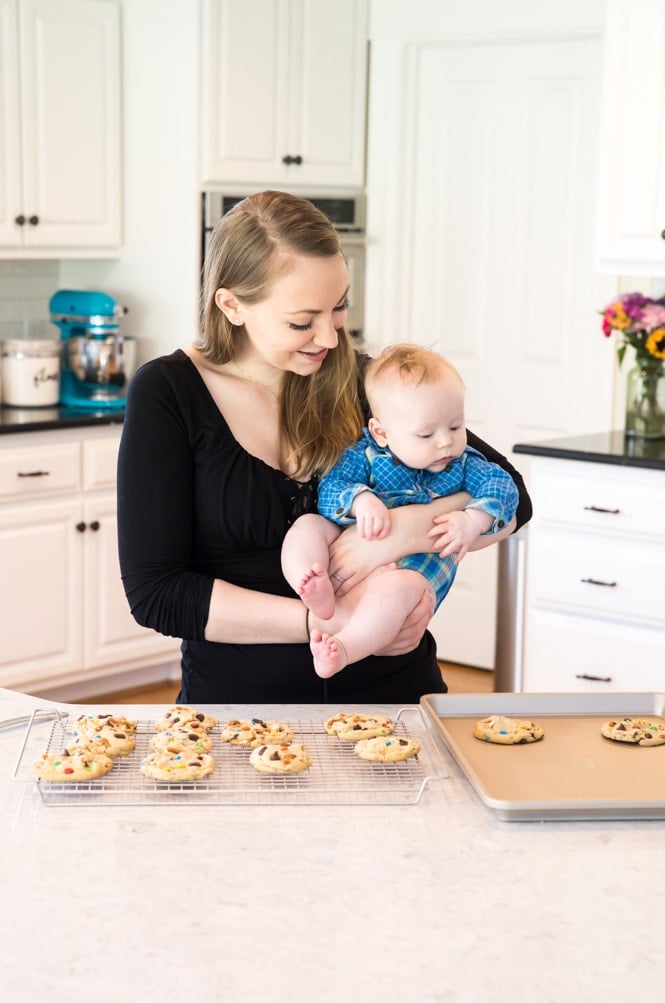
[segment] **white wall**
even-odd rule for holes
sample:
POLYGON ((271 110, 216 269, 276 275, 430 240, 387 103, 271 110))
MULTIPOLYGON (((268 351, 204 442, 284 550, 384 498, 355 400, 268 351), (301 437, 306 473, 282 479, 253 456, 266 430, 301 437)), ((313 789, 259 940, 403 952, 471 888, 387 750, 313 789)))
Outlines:
POLYGON ((59 281, 61 288, 102 289, 130 308, 123 329, 126 334, 139 338, 139 362, 192 342, 198 323, 200 190, 198 164, 199 71, 198 60, 199 5, 192 0, 123 0, 124 172, 124 248, 118 261, 61 261, 59 281))

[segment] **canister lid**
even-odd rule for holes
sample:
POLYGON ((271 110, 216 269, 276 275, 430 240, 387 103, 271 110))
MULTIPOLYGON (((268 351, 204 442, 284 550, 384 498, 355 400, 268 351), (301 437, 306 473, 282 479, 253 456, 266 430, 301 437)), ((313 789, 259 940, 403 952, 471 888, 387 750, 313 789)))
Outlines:
POLYGON ((59 355, 60 351, 60 341, 56 340, 34 339, 24 339, 7 339, 0 342, 2 354, 14 356, 21 355, 33 357, 38 356, 50 356, 59 355))

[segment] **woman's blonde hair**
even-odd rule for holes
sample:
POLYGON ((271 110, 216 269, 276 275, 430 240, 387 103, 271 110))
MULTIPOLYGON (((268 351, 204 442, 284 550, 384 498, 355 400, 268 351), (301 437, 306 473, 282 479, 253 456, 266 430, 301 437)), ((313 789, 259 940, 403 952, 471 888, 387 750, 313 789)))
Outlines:
POLYGON ((381 391, 391 379, 414 385, 427 384, 437 381, 444 371, 452 373, 457 379, 463 391, 464 385, 460 374, 450 361, 435 351, 421 346, 409 343, 399 343, 387 347, 377 358, 371 360, 367 367, 365 378, 365 392, 373 414, 381 391))
MULTIPOLYGON (((308 200, 280 191, 264 191, 243 199, 225 215, 212 232, 205 260, 201 310, 201 333, 196 345, 207 360, 214 364, 223 364, 234 359, 244 328, 233 325, 215 303, 215 294, 219 288, 229 289, 240 302, 253 304, 267 298, 274 283, 289 263, 283 252, 314 257, 334 257, 342 253, 337 233, 329 219, 308 200)), ((294 466, 296 474, 300 479, 328 471, 346 447, 359 437, 362 425, 355 352, 348 333, 341 327, 337 348, 329 353, 317 373, 308 377, 285 372, 279 414, 283 462, 294 466)))

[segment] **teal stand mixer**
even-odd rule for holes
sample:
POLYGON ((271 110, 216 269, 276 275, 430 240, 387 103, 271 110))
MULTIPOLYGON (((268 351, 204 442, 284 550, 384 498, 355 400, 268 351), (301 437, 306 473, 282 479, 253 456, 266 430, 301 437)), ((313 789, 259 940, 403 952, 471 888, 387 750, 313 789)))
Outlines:
POLYGON ((135 339, 126 337, 121 331, 119 323, 128 310, 119 305, 113 297, 98 291, 59 290, 49 300, 50 319, 60 330, 62 345, 60 405, 92 410, 121 409, 125 406, 127 386, 135 368, 135 339))

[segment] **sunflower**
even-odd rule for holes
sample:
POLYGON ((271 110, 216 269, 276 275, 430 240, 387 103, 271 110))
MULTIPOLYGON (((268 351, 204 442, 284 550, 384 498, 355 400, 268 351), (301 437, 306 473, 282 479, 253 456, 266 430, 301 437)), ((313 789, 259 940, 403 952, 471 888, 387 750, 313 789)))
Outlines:
POLYGON ((658 359, 665 359, 665 327, 660 327, 649 334, 645 342, 645 347, 649 354, 658 359))

